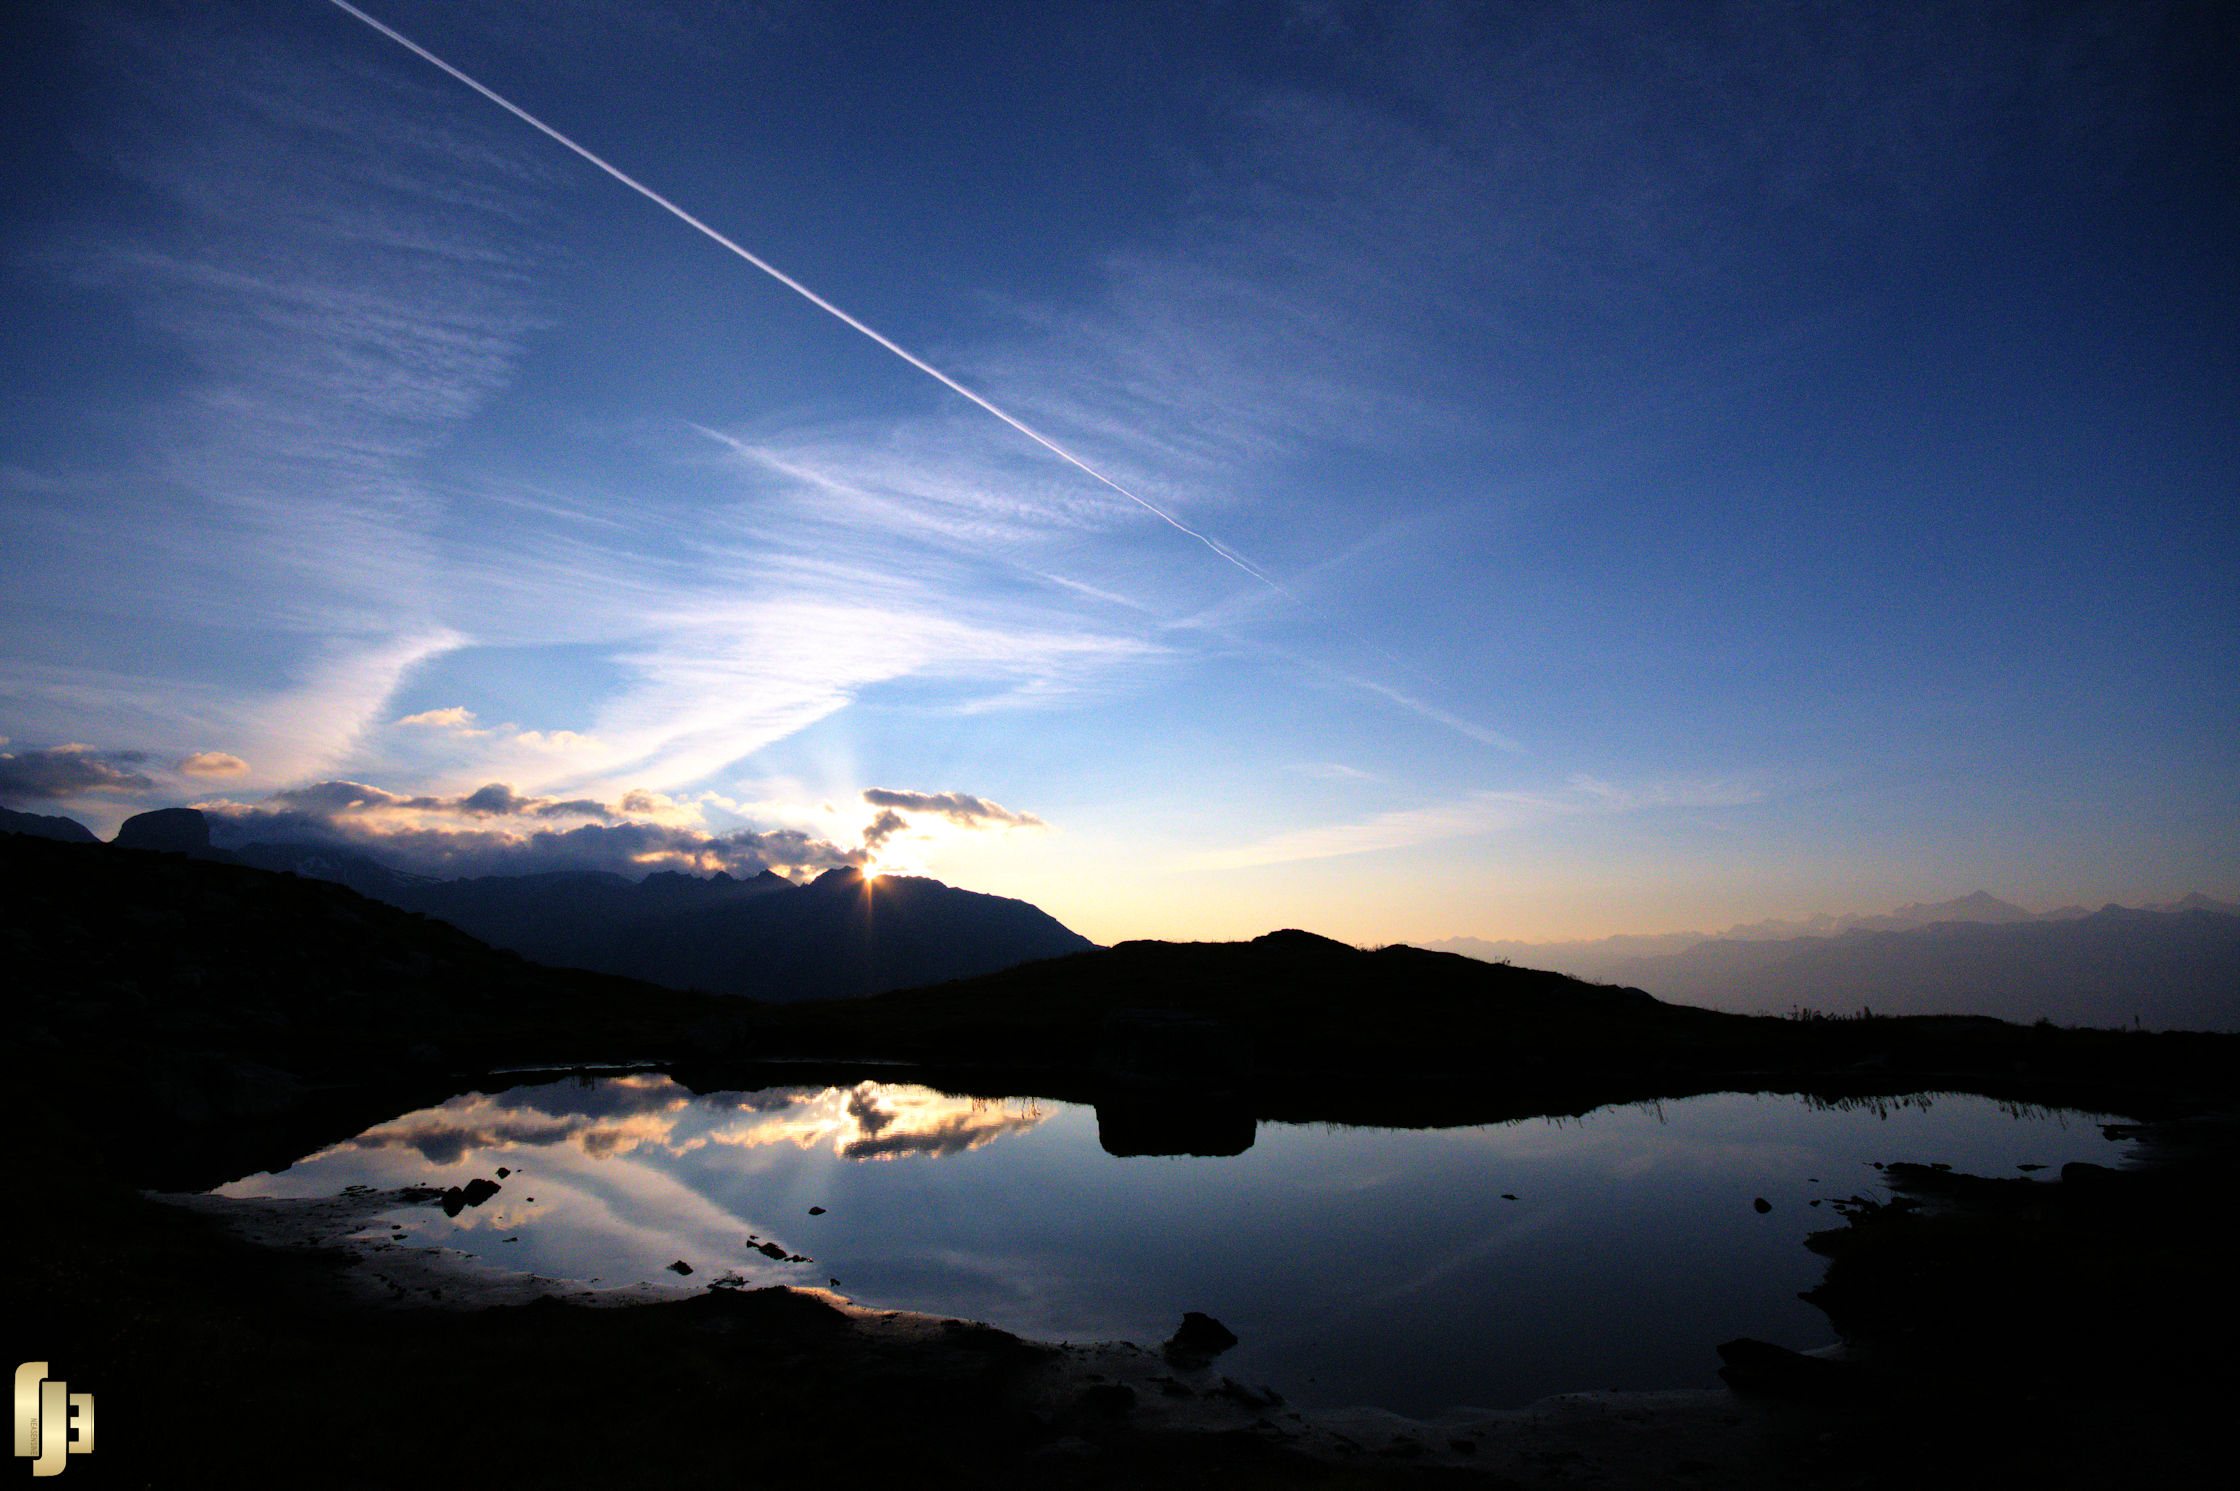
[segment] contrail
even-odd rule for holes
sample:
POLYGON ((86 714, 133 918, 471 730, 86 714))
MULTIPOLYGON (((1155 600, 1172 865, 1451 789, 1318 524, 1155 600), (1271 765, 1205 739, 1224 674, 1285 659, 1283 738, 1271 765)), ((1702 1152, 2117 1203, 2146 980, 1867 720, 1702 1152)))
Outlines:
POLYGON ((486 98, 881 347, 1028 437, 1088 476, 1147 511, 1268 588, 1290 598, 1291 592, 1210 536, 1192 528, 1099 471, 1045 435, 752 252, 690 212, 376 18, 345 0, 331 0, 332 4, 486 98))

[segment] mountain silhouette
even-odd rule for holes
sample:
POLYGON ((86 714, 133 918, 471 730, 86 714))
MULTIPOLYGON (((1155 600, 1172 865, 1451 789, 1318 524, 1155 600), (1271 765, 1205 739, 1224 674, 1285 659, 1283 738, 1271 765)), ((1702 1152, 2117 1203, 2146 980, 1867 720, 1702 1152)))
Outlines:
POLYGON ((855 869, 834 869, 804 885, 767 870, 750 877, 657 872, 637 881, 611 872, 567 871, 445 880, 398 871, 363 853, 321 845, 254 843, 232 851, 207 850, 207 857, 336 882, 373 899, 442 920, 486 942, 550 966, 591 970, 683 988, 782 1002, 858 995, 978 975, 1095 946, 1028 902, 964 890, 918 876, 866 877, 855 869))
POLYGON ((91 831, 73 819, 61 816, 36 814, 0 807, 0 833, 11 833, 71 843, 95 843, 99 841, 91 831))
POLYGON ((581 872, 399 884, 385 889, 360 886, 367 894, 440 918, 491 943, 548 965, 613 973, 669 985, 781 1002, 864 994, 978 975, 1095 946, 1027 902, 958 889, 928 878, 901 876, 866 877, 855 869, 834 869, 803 886, 768 871, 746 878, 660 873, 637 883, 613 874, 581 872))
POLYGON ((1783 1012, 1798 1007, 1848 1014, 1863 1005, 1888 1014, 1963 1013, 2026 1021, 2044 1018, 2065 1024, 2240 1031, 2240 915, 2197 908, 2179 911, 2135 910, 2111 905, 2088 916, 2012 923, 1941 921, 1896 929, 1854 929, 1835 936, 1766 942, 1707 940, 1683 952, 1614 963, 1610 974, 1668 999, 1738 1012, 1783 1012))

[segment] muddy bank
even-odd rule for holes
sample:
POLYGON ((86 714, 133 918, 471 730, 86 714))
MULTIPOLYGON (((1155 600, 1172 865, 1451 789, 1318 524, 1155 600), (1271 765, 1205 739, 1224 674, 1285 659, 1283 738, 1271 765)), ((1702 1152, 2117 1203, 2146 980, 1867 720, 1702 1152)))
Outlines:
MULTIPOLYGON (((1227 1333, 1199 1317, 1167 1343, 1043 1343, 964 1321, 863 1308, 830 1291, 674 1286, 607 1291, 488 1268, 458 1255, 390 1244, 380 1215, 433 1199, 408 1189, 304 1200, 153 1197, 201 1230, 205 1247, 265 1255, 275 1274, 266 1299, 234 1302, 270 1339, 236 1368, 287 1361, 293 1396, 328 1391, 422 1428, 402 1462, 391 1447, 350 1444, 351 1475, 411 1474, 406 1461, 464 1462, 486 1454, 492 1468, 558 1485, 701 1483, 750 1469, 749 1485, 797 1474, 905 1473, 940 1484, 1118 1487, 1183 1485, 1590 1484, 1767 1488, 1787 1483, 1820 1431, 1816 1410, 1722 1391, 1569 1394, 1510 1411, 1457 1410, 1425 1422, 1367 1408, 1306 1413, 1222 1368, 1227 1333), (487 1431, 469 1430, 437 1406, 447 1393, 468 1394, 487 1418, 487 1431), (589 1372, 614 1396, 601 1413, 578 1415, 589 1372), (634 1408, 658 1431, 619 1458, 634 1408), (309 1360, 301 1335, 327 1345, 309 1360)), ((209 1408, 208 1380, 171 1386, 161 1419, 173 1424, 209 1408)), ((261 1463, 300 1474, 312 1447, 281 1438, 260 1450, 261 1463)), ((349 1437, 351 1416, 325 1415, 327 1452, 349 1437)))

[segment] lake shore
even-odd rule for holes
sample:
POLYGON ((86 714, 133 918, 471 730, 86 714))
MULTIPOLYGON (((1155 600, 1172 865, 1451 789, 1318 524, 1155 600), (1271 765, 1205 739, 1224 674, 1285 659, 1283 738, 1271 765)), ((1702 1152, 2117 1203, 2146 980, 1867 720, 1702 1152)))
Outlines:
POLYGON ((2208 1117, 2141 1130, 2141 1162, 2033 1184, 1893 1164, 1898 1200, 1821 1234, 1834 1258, 1822 1301, 1851 1341, 1845 1353, 1754 1363, 1732 1390, 1562 1394, 1525 1408, 1412 1420, 1373 1409, 1300 1412, 1206 1357, 1146 1343, 1042 1344, 973 1323, 861 1308, 822 1290, 588 1290, 385 1244, 371 1218, 426 1195, 380 1192, 298 1201, 78 1196, 79 1263, 101 1287, 70 1313, 76 1341, 130 1340, 131 1351, 77 1377, 104 1387, 104 1470, 190 1464, 197 1426, 259 1400, 277 1426, 236 1464, 340 1485, 375 1484, 428 1464, 488 1464, 555 1485, 627 1484, 655 1470, 666 1485, 755 1483, 803 1474, 903 1472, 933 1484, 1379 1486, 1383 1485, 1817 1487, 1905 1485, 2210 1486, 2222 1456, 2216 1367, 2232 1297, 2203 1292, 2224 1237, 2240 1126, 2208 1117), (2172 1209, 2208 1225, 2173 1253, 2172 1209), (659 1448, 640 1444, 628 1425, 659 1426, 659 1448))
MULTIPOLYGON (((1176 1343, 1036 1343, 977 1323, 858 1306, 831 1291, 654 1286, 601 1290, 489 1268, 459 1254, 390 1244, 373 1221, 380 1212, 431 1200, 416 1191, 364 1191, 338 1197, 279 1200, 170 1195, 147 1198, 223 1230, 216 1247, 279 1260, 288 1313, 347 1353, 378 1354, 386 1337, 442 1343, 455 1372, 484 1352, 542 1364, 534 1372, 512 1371, 509 1393, 557 1388, 612 1335, 632 1340, 642 1360, 703 1358, 712 1339, 741 1349, 724 1371, 739 1392, 768 1392, 768 1353, 777 1352, 789 1385, 813 1384, 818 1401, 854 1402, 866 1380, 890 1394, 937 1379, 972 1383, 971 1401, 946 1405, 940 1463, 915 1466, 920 1475, 1069 1486, 1184 1485, 1234 1475, 1275 1485, 1492 1484, 1686 1485, 1753 1491, 1785 1484, 1826 1417, 1816 1406, 1714 1390, 1565 1393, 1510 1411, 1457 1409, 1423 1421, 1371 1408, 1298 1411, 1270 1390, 1224 1373, 1218 1352, 1176 1343)), ((826 1445, 800 1467, 830 1470, 845 1434, 821 1412, 796 1404, 795 1446, 777 1458, 801 1462, 800 1442, 826 1445)), ((459 1381, 458 1390, 488 1394, 488 1385, 459 1381)))
POLYGON ((1489 1420, 1473 1454, 1444 1418, 1423 1431, 1360 1418, 1351 1450, 1283 1432, 1282 1408, 1182 1378, 1198 1427, 1137 1357, 1083 1358, 964 1322, 870 1325, 806 1293, 717 1291, 623 1310, 533 1302, 476 1310, 382 1310, 336 1296, 346 1252, 256 1246, 141 1191, 195 1189, 278 1165, 503 1069, 645 1056, 698 1064, 716 1082, 777 1057, 843 1053, 976 1091, 1034 1074, 1025 1091, 1206 1092, 1256 1118, 1463 1124, 1732 1086, 1897 1094, 1935 1085, 2167 1120, 2232 1108, 2240 1037, 2028 1029, 1975 1020, 1775 1021, 1688 1011, 1636 995, 1404 949, 1368 953, 1295 933, 1211 950, 1158 947, 799 1015, 530 964, 333 886, 161 855, 7 838, 0 899, 22 986, 18 1190, 34 1207, 3 1239, 20 1353, 100 1398, 102 1439, 71 1484, 164 1484, 186 1474, 366 1487, 477 1475, 563 1486, 776 1484, 815 1475, 902 1476, 937 1485, 1139 1486, 1608 1485, 2204 1484, 2221 1453, 2217 1358, 2231 1334, 2232 1140, 2212 1124, 2153 1166, 2062 1180, 2059 1201, 1989 1185, 1854 1221, 1831 1264, 1826 1304, 1861 1358, 1839 1391, 1811 1368, 1762 1374, 1746 1394, 1565 1397, 1489 1420))

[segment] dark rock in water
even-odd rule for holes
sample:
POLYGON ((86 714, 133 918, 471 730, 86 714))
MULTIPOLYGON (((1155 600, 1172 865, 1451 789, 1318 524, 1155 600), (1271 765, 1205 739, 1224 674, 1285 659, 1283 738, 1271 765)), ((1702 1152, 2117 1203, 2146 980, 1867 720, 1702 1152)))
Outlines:
POLYGON ((808 1208, 808 1215, 822 1215, 826 1213, 826 1208, 820 1205, 815 1205, 808 1208))
POLYGON ((1201 1312, 1186 1312, 1178 1329, 1163 1345, 1162 1350, 1169 1359, 1207 1361, 1237 1345, 1239 1338, 1217 1320, 1201 1312))
POLYGON ((210 834, 207 821, 200 811, 189 808, 166 808, 139 814, 125 820, 112 843, 119 847, 165 852, 196 854, 210 850, 210 834))
POLYGON ((1756 1197, 1752 1204, 1755 1211, 1760 1214, 1770 1213, 1772 1209, 1771 1203, 1765 1197, 1756 1197))
POLYGON ((1719 1374, 1738 1392, 1781 1398, 1823 1400, 1848 1393, 1855 1387, 1856 1369, 1848 1364, 1808 1355, 1752 1338, 1737 1338, 1716 1347, 1723 1363, 1719 1374))
POLYGON ((786 1249, 772 1242, 762 1242, 755 1245, 754 1250, 775 1261, 789 1261, 789 1256, 786 1249))
POLYGON ((497 1183, 486 1178, 478 1177, 471 1180, 463 1187, 451 1187, 442 1194, 440 1204, 448 1216, 456 1217, 465 1209, 479 1206, 502 1189, 497 1183))
POLYGON ((669 1270, 683 1276, 691 1275, 694 1271, 691 1265, 684 1260, 678 1259, 667 1266, 669 1270))
POLYGON ((501 1180, 509 1176, 511 1173, 510 1168, 501 1166, 496 1169, 495 1174, 501 1180))

